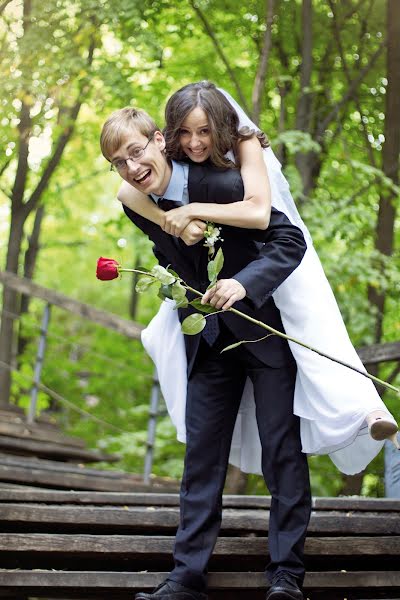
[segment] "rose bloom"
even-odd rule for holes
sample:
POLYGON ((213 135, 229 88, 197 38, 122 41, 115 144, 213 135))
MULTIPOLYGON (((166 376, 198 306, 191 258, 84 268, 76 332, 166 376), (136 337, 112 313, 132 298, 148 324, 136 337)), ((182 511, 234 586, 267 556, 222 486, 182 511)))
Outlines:
POLYGON ((100 280, 106 281, 114 279, 119 277, 119 264, 116 260, 104 257, 100 257, 97 262, 96 277, 100 280))

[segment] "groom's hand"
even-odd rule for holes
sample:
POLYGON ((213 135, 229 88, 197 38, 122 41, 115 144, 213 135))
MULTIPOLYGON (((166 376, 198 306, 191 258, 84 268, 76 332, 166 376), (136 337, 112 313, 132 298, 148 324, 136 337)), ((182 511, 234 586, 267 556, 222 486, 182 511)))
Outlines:
POLYGON ((246 289, 236 279, 222 279, 217 281, 216 285, 210 289, 206 291, 201 300, 202 304, 208 303, 218 309, 228 310, 236 301, 243 299, 246 295, 246 289))
POLYGON ((181 234, 180 237, 186 245, 190 246, 196 244, 204 238, 204 232, 206 228, 206 223, 198 219, 194 219, 188 224, 181 234))

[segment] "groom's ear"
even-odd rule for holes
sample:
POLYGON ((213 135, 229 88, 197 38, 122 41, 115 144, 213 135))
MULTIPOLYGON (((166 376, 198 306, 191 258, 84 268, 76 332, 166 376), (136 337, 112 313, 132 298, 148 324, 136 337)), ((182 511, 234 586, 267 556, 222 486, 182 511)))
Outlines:
POLYGON ((161 131, 156 131, 154 135, 154 142, 160 151, 162 152, 165 150, 166 144, 165 139, 161 131))

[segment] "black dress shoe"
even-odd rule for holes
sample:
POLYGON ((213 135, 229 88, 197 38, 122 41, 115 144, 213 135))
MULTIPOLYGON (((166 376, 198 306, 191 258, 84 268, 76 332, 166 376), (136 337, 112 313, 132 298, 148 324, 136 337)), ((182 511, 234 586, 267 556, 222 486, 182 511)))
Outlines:
POLYGON ((157 587, 153 592, 149 593, 141 592, 135 595, 135 600, 207 600, 208 596, 204 594, 186 587, 174 581, 167 580, 157 587))
POLYGON ((303 595, 299 587, 296 577, 286 571, 279 571, 273 578, 271 586, 266 596, 266 600, 303 600, 303 595))

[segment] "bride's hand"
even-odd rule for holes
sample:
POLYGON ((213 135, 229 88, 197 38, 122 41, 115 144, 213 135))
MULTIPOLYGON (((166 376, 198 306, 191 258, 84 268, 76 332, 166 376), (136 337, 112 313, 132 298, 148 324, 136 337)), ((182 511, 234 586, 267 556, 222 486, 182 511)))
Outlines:
POLYGON ((197 219, 190 222, 181 234, 181 238, 187 246, 190 246, 196 244, 204 238, 204 232, 206 228, 206 224, 202 221, 197 219))
POLYGON ((162 227, 165 233, 172 235, 176 237, 180 237, 183 231, 188 225, 193 218, 191 211, 190 204, 173 209, 165 213, 164 220, 164 224, 162 227))

